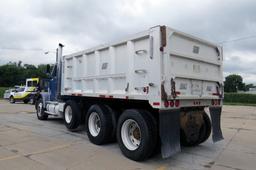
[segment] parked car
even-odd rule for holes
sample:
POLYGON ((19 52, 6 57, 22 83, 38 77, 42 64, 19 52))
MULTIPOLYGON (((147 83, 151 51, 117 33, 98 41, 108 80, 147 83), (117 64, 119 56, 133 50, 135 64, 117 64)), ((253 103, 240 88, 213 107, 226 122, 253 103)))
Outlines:
POLYGON ((15 85, 14 87, 7 90, 5 90, 4 97, 3 95, 4 99, 9 99, 11 95, 13 95, 16 91, 18 89, 23 87, 24 86, 15 85))
POLYGON ((15 89, 7 89, 9 90, 5 90, 4 97, 3 95, 4 99, 9 99, 11 95, 11 93, 15 92, 15 89))

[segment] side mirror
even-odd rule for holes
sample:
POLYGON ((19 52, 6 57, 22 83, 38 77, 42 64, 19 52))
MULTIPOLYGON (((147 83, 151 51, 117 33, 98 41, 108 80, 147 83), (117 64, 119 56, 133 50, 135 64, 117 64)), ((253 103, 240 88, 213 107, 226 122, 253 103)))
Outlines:
POLYGON ((46 73, 50 73, 50 65, 48 63, 47 66, 46 73))

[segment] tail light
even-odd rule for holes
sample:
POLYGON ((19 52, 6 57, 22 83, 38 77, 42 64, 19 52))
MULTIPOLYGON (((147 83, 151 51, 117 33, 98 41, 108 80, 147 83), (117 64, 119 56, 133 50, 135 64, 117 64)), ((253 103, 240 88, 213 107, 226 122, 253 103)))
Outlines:
POLYGON ((179 107, 180 106, 180 102, 181 101, 177 100, 175 102, 175 107, 179 107))
POLYGON ((169 107, 169 102, 167 101, 165 101, 164 104, 165 107, 169 107))
POLYGON ((212 101, 212 105, 215 105, 215 101, 213 99, 212 101))
POLYGON ((164 105, 167 109, 167 107, 175 107, 173 106, 178 107, 180 106, 180 101, 178 100, 174 100, 176 101, 172 100, 170 101, 166 101, 165 100, 164 105))
POLYGON ((212 104, 213 106, 217 106, 221 104, 221 100, 217 99, 218 100, 212 100, 212 104))
POLYGON ((174 101, 172 99, 170 102, 170 107, 174 107, 174 101))

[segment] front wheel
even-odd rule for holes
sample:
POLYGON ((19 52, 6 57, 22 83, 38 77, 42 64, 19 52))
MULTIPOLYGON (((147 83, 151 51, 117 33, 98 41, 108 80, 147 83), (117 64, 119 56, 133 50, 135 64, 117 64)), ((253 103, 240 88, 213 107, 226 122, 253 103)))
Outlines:
POLYGON ((150 157, 154 152, 157 142, 157 125, 155 120, 152 115, 151 117, 149 112, 141 110, 129 109, 130 110, 125 110, 120 117, 118 121, 117 128, 117 137, 118 143, 123 154, 127 157, 133 160, 138 161, 142 161, 150 157))
POLYGON ((38 102, 36 112, 37 112, 37 116, 39 120, 46 120, 48 118, 48 114, 46 112, 45 114, 45 109, 43 107, 43 102, 41 98, 38 102))
POLYGON ((14 102, 15 104, 15 100, 13 96, 12 96, 9 98, 9 102, 13 104, 14 102))
POLYGON ((23 99, 24 104, 27 104, 29 101, 29 99, 25 99, 24 101, 23 99))

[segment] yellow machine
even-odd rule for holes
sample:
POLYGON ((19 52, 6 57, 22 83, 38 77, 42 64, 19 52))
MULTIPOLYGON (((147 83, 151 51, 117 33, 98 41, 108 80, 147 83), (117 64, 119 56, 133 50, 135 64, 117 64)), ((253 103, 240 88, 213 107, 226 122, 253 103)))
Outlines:
POLYGON ((17 101, 23 101, 24 103, 28 103, 32 98, 33 100, 33 96, 35 95, 37 87, 39 82, 39 78, 28 78, 30 79, 26 79, 26 86, 24 87, 22 87, 16 90, 15 92, 11 93, 10 97, 9 99, 10 103, 15 103, 17 101))

